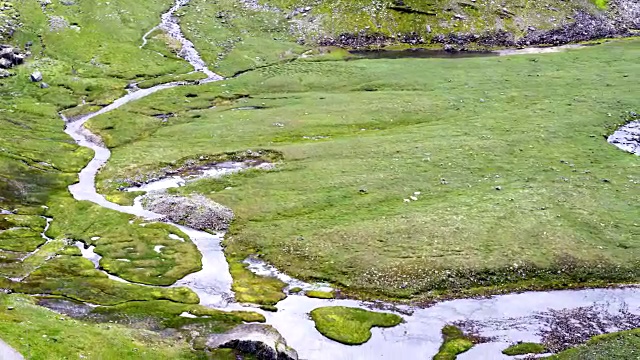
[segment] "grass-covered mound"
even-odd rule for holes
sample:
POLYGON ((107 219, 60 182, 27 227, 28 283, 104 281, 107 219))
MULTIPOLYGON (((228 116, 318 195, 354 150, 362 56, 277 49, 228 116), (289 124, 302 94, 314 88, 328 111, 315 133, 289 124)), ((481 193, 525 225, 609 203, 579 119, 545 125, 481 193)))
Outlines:
POLYGON ((195 304, 199 302, 198 296, 188 288, 182 287, 151 287, 133 284, 127 284, 109 279, 107 275, 94 268, 93 262, 78 256, 61 255, 43 263, 39 268, 31 272, 24 280, 4 286, 0 283, 0 287, 6 287, 18 292, 33 294, 47 294, 64 296, 79 301, 103 305, 113 305, 131 301, 158 300, 169 300, 182 303, 195 304))
POLYGON ((274 277, 269 277, 259 276, 247 269, 247 264, 242 262, 243 258, 231 255, 228 259, 230 272, 234 280, 232 287, 237 301, 245 303, 251 303, 269 307, 273 306, 286 297, 284 290, 286 283, 274 277))
POLYGON ((323 307, 315 309, 310 313, 311 317, 315 323, 316 329, 325 336, 331 339, 347 345, 357 345, 365 343, 371 338, 371 327, 392 327, 402 323, 402 318, 395 314, 375 312, 354 308, 336 306, 334 307, 323 307))
POLYGON ((311 291, 306 291, 305 294, 306 296, 311 298, 328 299, 333 299, 335 296, 334 292, 330 292, 314 290, 309 290, 311 291))
POLYGON ((455 360, 459 354, 466 352, 474 346, 474 343, 472 339, 464 334, 458 327, 451 325, 446 325, 442 330, 443 342, 437 354, 433 358, 433 360, 455 360))
POLYGON ((129 281, 153 285, 170 285, 190 273, 200 270, 202 256, 189 237, 173 226, 163 223, 145 223, 137 220, 134 216, 107 209, 86 201, 78 202, 67 196, 61 196, 55 198, 48 211, 54 219, 48 233, 51 237, 68 238, 81 241, 88 245, 95 245, 95 253, 101 255, 100 266, 108 272, 129 281), (180 237, 184 242, 170 237, 171 234, 180 237), (158 245, 163 247, 160 251, 156 251, 158 245))
POLYGON ((546 349, 544 345, 537 343, 523 342, 525 343, 518 343, 510 346, 501 352, 506 355, 511 356, 530 354, 538 354, 546 352, 546 349))

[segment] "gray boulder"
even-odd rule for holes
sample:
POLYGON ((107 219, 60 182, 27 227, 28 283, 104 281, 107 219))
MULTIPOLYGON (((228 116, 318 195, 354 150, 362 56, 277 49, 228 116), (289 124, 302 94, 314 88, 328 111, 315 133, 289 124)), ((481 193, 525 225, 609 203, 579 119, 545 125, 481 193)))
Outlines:
POLYGON ((234 216, 232 210, 201 195, 193 195, 186 197, 171 195, 164 193, 149 193, 142 198, 142 205, 146 209, 159 214, 165 215, 168 220, 172 222, 182 224, 200 230, 208 230, 223 231, 227 230, 234 216))
POLYGON ((47 83, 43 82, 41 83, 40 84, 40 88, 45 89, 50 87, 47 83))
POLYGON ((238 350, 248 354, 254 354, 258 360, 298 360, 298 355, 295 350, 287 346, 286 341, 279 332, 269 325, 255 324, 245 324, 238 326, 225 334, 220 334, 210 335, 206 343, 206 347, 211 350, 218 348, 229 348, 238 350))
POLYGON ((34 71, 30 76, 31 81, 34 82, 38 82, 42 81, 43 77, 41 72, 39 71, 34 71))

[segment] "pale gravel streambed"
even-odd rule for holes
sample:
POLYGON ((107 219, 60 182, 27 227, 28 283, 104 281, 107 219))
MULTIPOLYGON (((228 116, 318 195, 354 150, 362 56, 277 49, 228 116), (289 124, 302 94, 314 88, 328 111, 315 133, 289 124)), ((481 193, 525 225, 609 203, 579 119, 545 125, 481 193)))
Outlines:
MULTIPOLYGON (((479 345, 459 357, 459 359, 508 359, 500 351, 515 341, 540 341, 545 329, 549 328, 549 323, 544 320, 549 311, 588 307, 599 304, 598 316, 606 317, 623 311, 640 316, 640 291, 634 287, 614 289, 596 289, 525 293, 496 296, 488 298, 444 301, 423 309, 382 304, 384 308, 396 309, 406 320, 402 325, 387 329, 374 328, 371 340, 360 346, 346 346, 326 338, 316 331, 308 313, 317 307, 338 305, 377 309, 381 304, 365 303, 353 300, 333 300, 313 299, 300 295, 290 295, 277 305, 278 312, 273 313, 251 308, 264 314, 269 324, 275 327, 298 353, 301 359, 317 360, 328 359, 403 359, 415 358, 428 359, 436 353, 442 341, 440 330, 446 324, 461 321, 474 322, 477 334, 491 338, 490 342, 479 345)), ((174 82, 132 92, 117 100, 112 104, 72 122, 67 121, 65 131, 80 145, 95 150, 95 156, 79 175, 79 182, 68 188, 76 200, 87 200, 107 208, 152 220, 162 218, 159 214, 142 209, 138 200, 134 206, 123 206, 112 203, 96 192, 95 179, 97 173, 110 157, 110 151, 100 143, 99 138, 82 127, 89 119, 156 92, 184 84, 174 82)), ((233 310, 247 308, 235 302, 231 288, 232 278, 220 243, 223 234, 213 234, 173 224, 190 237, 203 255, 203 269, 178 281, 174 286, 187 286, 199 295, 202 304, 224 310, 233 310)), ((189 0, 176 0, 175 4, 162 18, 161 28, 184 45, 180 55, 208 77, 206 81, 214 81, 223 79, 208 69, 191 42, 184 37, 173 14, 189 0)), ((257 273, 276 276, 293 286, 305 288, 329 288, 326 284, 308 284, 292 278, 254 259, 248 259, 251 269, 257 273)), ((185 179, 169 178, 148 184, 137 190, 159 191, 184 184, 185 179)), ((97 265, 99 261, 92 249, 79 246, 85 256, 97 265)), ((614 323, 606 331, 616 331, 614 323)))

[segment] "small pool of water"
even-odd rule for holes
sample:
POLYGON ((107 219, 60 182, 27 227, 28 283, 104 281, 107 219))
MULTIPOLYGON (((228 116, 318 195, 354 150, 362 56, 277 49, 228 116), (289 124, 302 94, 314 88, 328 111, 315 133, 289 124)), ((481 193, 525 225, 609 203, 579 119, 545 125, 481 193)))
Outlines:
POLYGON ((461 58, 484 57, 496 56, 499 55, 491 51, 447 51, 439 49, 419 49, 391 50, 387 50, 383 49, 379 50, 352 50, 348 52, 356 57, 348 60, 367 59, 391 59, 414 58, 437 58, 452 59, 461 58))

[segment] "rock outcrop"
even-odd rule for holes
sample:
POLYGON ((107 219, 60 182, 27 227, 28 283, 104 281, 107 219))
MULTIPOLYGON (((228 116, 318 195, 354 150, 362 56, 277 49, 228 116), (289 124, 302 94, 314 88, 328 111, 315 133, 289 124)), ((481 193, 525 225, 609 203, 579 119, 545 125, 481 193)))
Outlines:
POLYGON ((23 63, 28 53, 24 53, 20 51, 20 49, 7 45, 0 45, 0 68, 4 69, 8 69, 14 66, 19 65, 23 63))
POLYGON ((182 224, 200 230, 206 230, 223 231, 227 230, 234 216, 232 210, 209 199, 200 195, 192 195, 187 197, 172 195, 164 193, 152 193, 145 195, 142 199, 142 204, 145 209, 160 214, 165 215, 168 220, 175 223, 182 224))
POLYGON ((258 360, 298 360, 297 352, 293 349, 287 346, 285 339, 272 327, 268 325, 254 324, 243 324, 224 334, 218 334, 209 336, 206 345, 209 349, 224 348, 236 349, 245 353, 255 355, 258 360))

